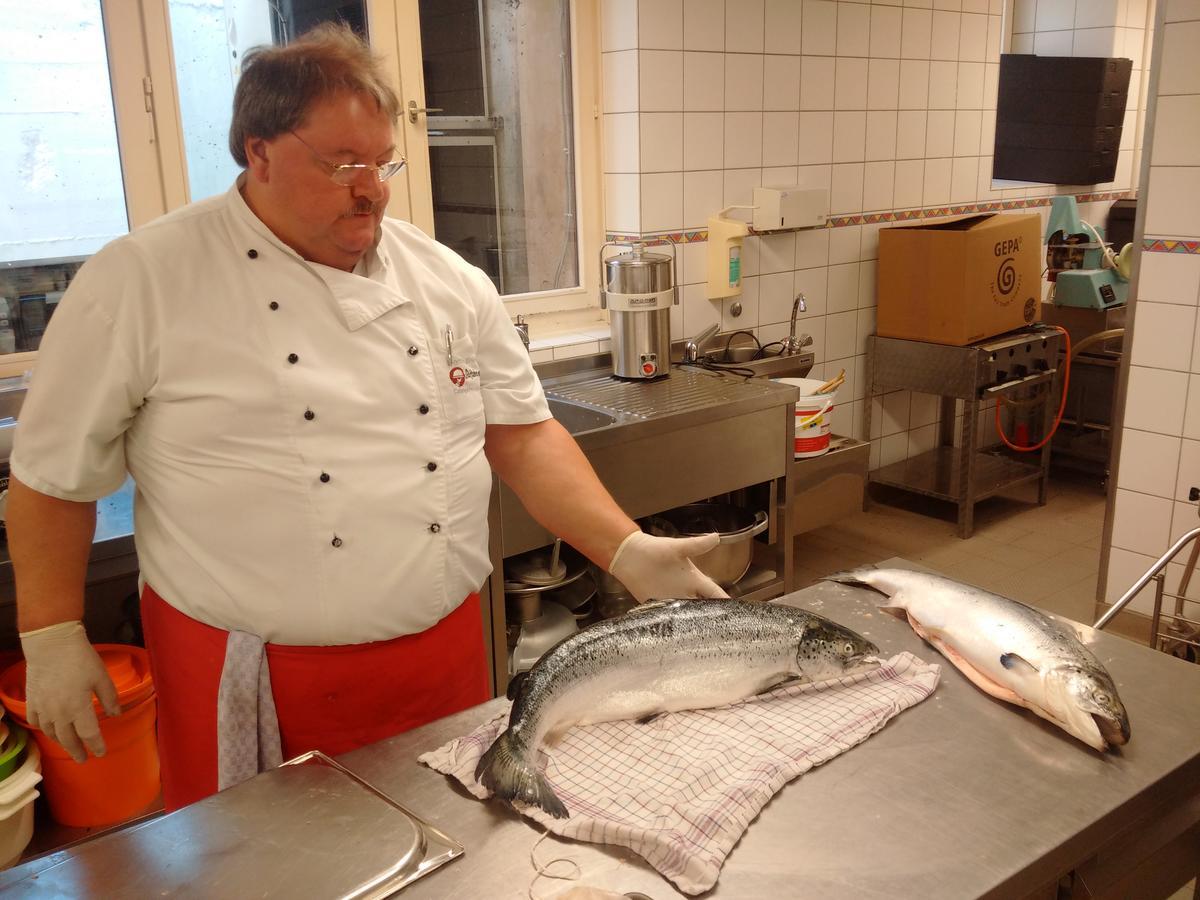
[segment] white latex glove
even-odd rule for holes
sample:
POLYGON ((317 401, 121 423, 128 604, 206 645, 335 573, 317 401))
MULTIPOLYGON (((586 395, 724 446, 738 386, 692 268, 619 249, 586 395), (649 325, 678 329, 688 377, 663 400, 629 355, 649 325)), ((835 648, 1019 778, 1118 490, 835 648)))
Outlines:
POLYGON ((655 599, 724 598, 728 596, 719 585, 696 568, 691 559, 707 552, 717 546, 720 535, 716 533, 686 538, 672 538, 653 536, 637 530, 627 536, 619 546, 609 567, 609 571, 640 603, 655 599))
POLYGON ((115 686, 97 652, 90 643, 81 622, 70 621, 19 634, 27 665, 26 684, 27 717, 30 724, 64 747, 75 761, 81 763, 88 759, 85 747, 98 757, 105 755, 105 747, 92 701, 93 691, 109 716, 119 715, 121 711, 115 686))

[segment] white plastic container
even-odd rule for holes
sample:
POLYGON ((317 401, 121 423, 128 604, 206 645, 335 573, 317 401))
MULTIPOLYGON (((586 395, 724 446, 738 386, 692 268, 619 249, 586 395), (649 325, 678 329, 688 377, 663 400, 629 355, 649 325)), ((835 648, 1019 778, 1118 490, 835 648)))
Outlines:
POLYGON ((824 383, 821 379, 801 378, 781 378, 773 380, 800 388, 801 396, 795 406, 794 458, 798 459, 822 455, 829 450, 831 437, 830 423, 833 409, 836 405, 838 389, 822 393, 815 393, 824 383))
POLYGON ((23 763, 12 775, 0 782, 0 869, 6 869, 17 863, 33 836, 34 801, 40 794, 34 787, 42 780, 40 752, 35 742, 30 738, 27 745, 26 757, 23 763))

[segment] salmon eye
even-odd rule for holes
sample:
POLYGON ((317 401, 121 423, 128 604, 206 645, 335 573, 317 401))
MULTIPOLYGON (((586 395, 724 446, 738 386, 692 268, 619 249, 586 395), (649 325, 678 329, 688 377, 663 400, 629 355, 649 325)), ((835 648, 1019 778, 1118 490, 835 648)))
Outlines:
POLYGON ((852 655, 854 651, 853 645, 850 641, 844 644, 844 652, 848 655, 852 655))

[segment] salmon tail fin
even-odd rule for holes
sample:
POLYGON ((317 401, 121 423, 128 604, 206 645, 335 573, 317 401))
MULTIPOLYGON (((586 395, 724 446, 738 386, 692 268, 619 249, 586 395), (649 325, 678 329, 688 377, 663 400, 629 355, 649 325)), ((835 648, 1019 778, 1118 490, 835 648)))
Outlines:
POLYGON ((569 814, 548 783, 514 741, 511 730, 506 730, 494 742, 478 763, 475 773, 476 780, 492 791, 495 795, 510 802, 516 800, 539 807, 555 818, 568 818, 569 814))

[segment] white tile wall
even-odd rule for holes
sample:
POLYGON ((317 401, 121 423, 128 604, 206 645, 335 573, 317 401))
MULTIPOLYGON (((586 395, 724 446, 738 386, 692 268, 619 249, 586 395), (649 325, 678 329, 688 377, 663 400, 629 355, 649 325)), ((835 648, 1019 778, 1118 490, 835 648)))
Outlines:
MULTIPOLYGON (((834 216, 1046 194, 1044 188, 992 190, 989 173, 1004 3, 987 0, 601 0, 606 225, 609 231, 630 232, 701 228, 722 205, 748 204, 755 185, 793 183, 828 189, 834 216)), ((732 316, 732 303, 706 300, 704 245, 687 245, 683 252, 684 300, 672 324, 690 334, 712 320, 727 328, 753 328, 763 342, 785 335, 793 297, 802 290, 810 306, 802 321, 814 340, 818 373, 846 368, 850 401, 839 409, 839 425, 859 431, 865 403, 865 340, 875 330, 875 288, 879 222, 746 240, 741 316, 732 316)), ((1159 293, 1161 309, 1145 317, 1134 396, 1156 396, 1162 381, 1182 377, 1183 392, 1167 417, 1179 420, 1175 440, 1182 441, 1188 375, 1166 367, 1194 354, 1194 342, 1178 338, 1195 317, 1200 271, 1156 259, 1144 276, 1146 294, 1159 293), (1141 351, 1164 340, 1170 353, 1141 351)), ((1016 0, 1014 27, 1021 34, 1056 33, 1070 53, 1078 31, 1093 30, 1088 40, 1140 45, 1146 0, 1100 0, 1105 10, 1087 9, 1085 1, 1016 0)), ((874 464, 921 452, 936 438, 936 399, 899 393, 886 400, 894 419, 872 448, 874 464)), ((1184 127, 1174 147, 1163 145, 1163 166, 1187 168, 1197 142, 1184 127)), ((1146 434, 1163 435, 1161 410, 1148 405, 1142 425, 1146 434)), ((1126 168, 1133 171, 1137 106, 1131 112, 1126 168)), ((1178 116, 1187 120, 1191 108, 1181 96, 1178 116)), ((1200 394, 1197 390, 1196 428, 1200 433, 1200 394)))
MULTIPOLYGON (((1173 540, 1197 524, 1197 505, 1188 499, 1189 488, 1200 485, 1200 330, 1197 326, 1197 299, 1200 292, 1200 253, 1141 252, 1137 262, 1137 298, 1133 307, 1131 361, 1123 423, 1121 456, 1117 473, 1118 501, 1113 513, 1112 539, 1105 591, 1109 601, 1117 599, 1173 540)), ((1200 215, 1195 198, 1200 197, 1200 76, 1200 3, 1167 1, 1163 35, 1157 97, 1148 100, 1155 127, 1151 137, 1149 181, 1144 190, 1146 238, 1189 242, 1200 238, 1200 215)), ((1152 599, 1144 591, 1132 608, 1149 613, 1152 599)), ((1168 568, 1168 591, 1179 580, 1180 564, 1168 568)), ((1135 45, 1136 33, 1125 35, 1125 54, 1135 45)))

